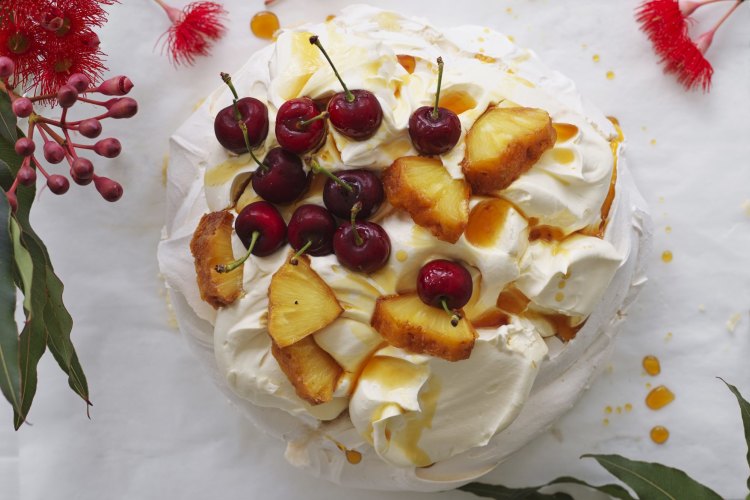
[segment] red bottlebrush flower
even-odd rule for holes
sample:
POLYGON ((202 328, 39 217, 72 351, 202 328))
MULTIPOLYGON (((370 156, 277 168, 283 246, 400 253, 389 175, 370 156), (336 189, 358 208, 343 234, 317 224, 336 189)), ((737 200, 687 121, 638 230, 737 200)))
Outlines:
POLYGON ((67 35, 59 43, 46 48, 41 55, 38 67, 33 77, 32 85, 36 87, 41 94, 54 94, 61 85, 65 84, 70 76, 75 73, 83 73, 91 82, 98 81, 106 68, 102 61, 102 53, 95 47, 90 47, 85 44, 89 34, 85 33, 67 35))
POLYGON ((665 72, 676 74, 679 82, 688 90, 701 87, 705 93, 710 87, 713 69, 710 63, 704 56, 710 45, 715 33, 721 25, 744 0, 737 0, 713 28, 699 37, 695 43, 689 36, 689 28, 692 20, 689 16, 699 7, 723 0, 648 0, 642 4, 636 12, 636 18, 651 41, 655 52, 661 56, 661 62, 665 64, 665 72))
POLYGON ((193 65, 196 56, 203 56, 208 54, 212 42, 222 37, 225 32, 223 21, 226 12, 220 4, 213 2, 194 2, 189 4, 182 10, 169 6, 161 0, 154 0, 164 9, 173 25, 166 31, 167 38, 166 45, 172 61, 177 65, 182 64, 193 65))

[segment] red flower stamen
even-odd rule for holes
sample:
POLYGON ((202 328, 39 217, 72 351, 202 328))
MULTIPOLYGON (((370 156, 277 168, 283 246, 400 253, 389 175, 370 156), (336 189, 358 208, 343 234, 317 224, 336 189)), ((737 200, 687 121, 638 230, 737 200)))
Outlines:
POLYGON ((167 37, 166 45, 170 56, 173 62, 178 65, 182 64, 193 65, 197 56, 204 56, 208 54, 212 43, 222 37, 226 31, 223 22, 226 12, 220 4, 213 2, 194 2, 189 4, 182 10, 169 6, 162 0, 154 0, 164 9, 172 24, 166 33, 167 37))

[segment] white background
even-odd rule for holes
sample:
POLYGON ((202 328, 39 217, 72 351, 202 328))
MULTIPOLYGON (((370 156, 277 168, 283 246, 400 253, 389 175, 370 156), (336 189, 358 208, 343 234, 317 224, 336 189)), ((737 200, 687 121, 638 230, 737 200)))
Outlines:
MULTIPOLYGON (((383 0, 374 4, 429 18, 437 27, 479 23, 512 35, 519 44, 535 49, 548 64, 576 80, 581 91, 607 114, 619 117, 626 134, 631 169, 652 211, 656 225, 655 248, 650 267, 650 281, 630 314, 611 366, 567 417, 484 480, 518 486, 538 484, 563 474, 604 482, 610 479, 593 461, 577 459, 583 452, 611 453, 678 466, 728 498, 742 498, 748 472, 739 414, 734 399, 715 376, 734 382, 750 398, 750 208, 742 208, 750 197, 750 41, 747 37, 750 6, 742 6, 717 36, 708 54, 716 70, 711 94, 687 93, 662 71, 633 18, 634 2, 591 0, 500 0, 448 2, 383 0), (644 407, 647 383, 668 385, 676 394, 675 402, 657 413, 644 407), (662 359, 662 375, 653 379, 642 374, 641 359, 650 353, 662 359), (656 446, 647 435, 655 424, 667 425, 672 435, 664 446, 656 446), (606 415, 604 407, 632 404, 633 411, 606 415), (727 331, 727 319, 739 312, 741 319, 734 332, 727 331), (674 252, 674 262, 665 265, 659 257, 664 249, 674 252)), ((92 420, 86 418, 84 404, 71 392, 49 353, 40 365, 40 388, 26 427, 14 434, 9 406, 0 404, 0 498, 28 500, 87 499, 343 499, 472 498, 459 492, 425 495, 354 492, 309 477, 284 462, 282 445, 258 432, 229 406, 202 371, 171 324, 155 257, 165 208, 161 169, 170 133, 188 117, 197 101, 219 84, 218 72, 238 68, 251 52, 265 44, 249 34, 249 20, 262 6, 261 0, 225 1, 231 17, 228 36, 193 68, 173 68, 155 45, 168 20, 151 0, 129 0, 111 8, 110 22, 100 35, 112 74, 128 74, 136 84, 133 94, 141 104, 136 118, 105 124, 105 134, 120 137, 125 149, 119 159, 96 161, 99 171, 124 182, 125 196, 116 205, 103 202, 93 188, 73 187, 65 197, 42 193, 32 219, 48 245, 57 271, 66 285, 65 301, 75 319, 74 340, 91 385, 92 420)), ((285 27, 304 21, 320 21, 348 3, 344 1, 278 0, 275 9, 285 27)), ((724 2, 698 11, 706 26, 727 7, 724 2)))

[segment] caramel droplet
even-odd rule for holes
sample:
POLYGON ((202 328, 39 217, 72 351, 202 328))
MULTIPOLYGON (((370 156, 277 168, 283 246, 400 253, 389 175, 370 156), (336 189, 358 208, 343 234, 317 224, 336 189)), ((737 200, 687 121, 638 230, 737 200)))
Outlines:
POLYGON ((614 71, 610 71, 612 70, 608 71, 607 70, 606 77, 608 80, 612 80, 615 78, 615 74, 614 71))
POLYGON ((345 454, 348 462, 355 465, 360 463, 362 459, 362 457, 361 453, 355 450, 346 450, 345 454))
POLYGON ((280 24, 277 16, 273 12, 267 11, 262 11, 255 14, 251 20, 250 25, 251 31, 256 37, 269 40, 273 38, 275 33, 279 30, 280 24))
POLYGON ((592 60, 595 62, 599 62, 600 60, 600 56, 599 54, 595 54, 592 56, 592 60))
POLYGON ((399 54, 397 57, 399 63, 410 75, 414 72, 416 65, 416 61, 414 57, 410 55, 399 54))
POLYGON ((675 399, 675 395, 667 387, 660 385, 650 391, 646 398, 646 403, 647 407, 653 410, 658 410, 671 403, 675 399))
POLYGON ((673 254, 670 250, 665 250, 662 254, 661 258, 664 263, 670 263, 673 259, 673 254))
POLYGON ((407 260, 408 258, 408 254, 406 251, 402 250, 398 250, 396 253, 396 258, 399 262, 403 262, 407 260))
POLYGON ((653 442, 657 444, 664 444, 668 440, 669 436, 669 430, 662 426, 654 426, 650 432, 650 436, 653 442))
POLYGON ((656 356, 648 355, 643 358, 642 365, 647 374, 651 376, 657 376, 660 372, 660 361, 656 356))

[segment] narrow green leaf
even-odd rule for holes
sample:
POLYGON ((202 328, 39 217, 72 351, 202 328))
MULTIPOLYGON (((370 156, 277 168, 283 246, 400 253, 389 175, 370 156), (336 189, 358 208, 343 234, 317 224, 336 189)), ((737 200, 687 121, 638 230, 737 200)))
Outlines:
POLYGON ((603 467, 627 485, 637 494, 640 499, 659 500, 722 500, 716 492, 692 479, 683 471, 660 464, 630 460, 618 455, 596 455, 588 454, 581 458, 594 458, 603 467))
POLYGON ((10 229, 10 208, 7 198, 0 193, 0 390, 13 407, 16 412, 21 413, 20 403, 21 397, 18 361, 19 346, 18 329, 15 319, 16 299, 16 287, 14 279, 14 267, 13 244, 10 229))
POLYGON ((61 368, 68 376, 69 386, 85 401, 90 405, 87 381, 71 341, 72 319, 65 307, 62 300, 63 284, 55 274, 48 260, 47 265, 47 286, 49 300, 44 312, 47 335, 47 345, 61 368))
MULTIPOLYGON (((745 438, 748 448, 747 457, 748 465, 750 465, 750 403, 744 399, 742 395, 736 387, 726 382, 724 379, 720 378, 727 386, 737 399, 740 408, 744 429, 745 438)), ((750 477, 748 477, 747 484, 748 490, 750 490, 750 477)), ((746 499, 750 500, 750 494, 746 499)))
POLYGON ((0 95, 0 135, 8 141, 13 143, 17 140, 16 127, 16 117, 12 111, 11 102, 10 98, 7 93, 3 92, 0 95))
POLYGON ((13 245, 14 255, 16 267, 22 283, 22 288, 24 295, 24 300, 23 305, 27 316, 31 309, 31 296, 32 292, 31 288, 32 282, 33 265, 31 257, 28 251, 21 242, 21 230, 16 220, 11 216, 10 223, 11 234, 13 245))
POLYGON ((619 500, 636 500, 626 489, 619 485, 615 484, 602 485, 600 486, 592 485, 581 480, 571 477, 560 477, 550 482, 549 484, 575 484, 587 487, 599 491, 619 500))
POLYGON ((37 366, 46 349, 46 332, 44 310, 47 305, 46 274, 46 266, 44 253, 34 239, 27 235, 21 234, 22 243, 28 248, 28 253, 32 263, 32 274, 31 289, 29 293, 30 305, 26 315, 26 323, 20 335, 20 350, 19 365, 21 377, 21 413, 15 412, 14 419, 14 425, 16 429, 20 427, 29 413, 37 387, 37 366))
POLYGON ((552 493, 548 494, 540 493, 539 490, 550 485, 544 485, 535 487, 515 488, 509 488, 499 485, 493 485, 484 483, 474 482, 458 488, 459 490, 473 494, 477 496, 496 499, 497 500, 573 500, 573 497, 565 493, 552 493))

